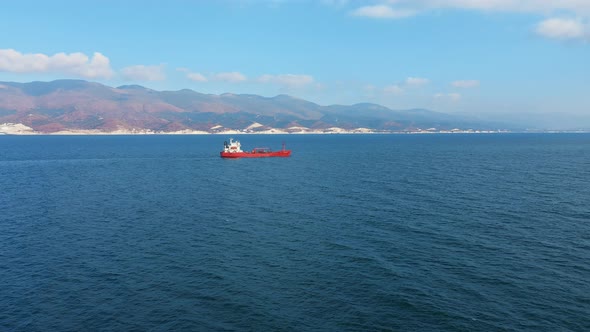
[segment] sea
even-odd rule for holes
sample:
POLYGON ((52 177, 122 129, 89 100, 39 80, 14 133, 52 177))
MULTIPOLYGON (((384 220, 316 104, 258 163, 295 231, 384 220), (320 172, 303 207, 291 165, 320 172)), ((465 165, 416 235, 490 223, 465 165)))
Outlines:
POLYGON ((292 152, 292 157, 226 160, 219 157, 225 135, 58 136, 0 136, 0 331, 590 331, 590 134, 492 134, 354 135, 234 135, 246 150, 256 147, 280 149, 283 142, 292 152))

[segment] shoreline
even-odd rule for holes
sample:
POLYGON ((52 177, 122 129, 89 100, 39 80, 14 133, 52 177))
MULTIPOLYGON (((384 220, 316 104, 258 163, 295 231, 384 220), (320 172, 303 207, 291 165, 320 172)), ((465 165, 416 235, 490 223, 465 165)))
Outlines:
POLYGON ((459 129, 445 130, 435 130, 433 127, 425 130, 420 129, 413 131, 380 131, 367 128, 358 128, 350 130, 335 127, 318 130, 318 129, 299 128, 295 130, 272 129, 257 131, 246 129, 239 130, 235 129, 216 130, 212 131, 184 130, 172 132, 164 132, 148 130, 118 130, 107 132, 96 130, 65 130, 49 133, 36 131, 29 127, 22 124, 5 123, 0 125, 0 136, 4 135, 19 136, 105 136, 128 135, 338 135, 343 134, 347 135, 354 134, 384 134, 403 135, 434 134, 496 134, 519 133, 590 133, 590 130, 530 130, 526 131, 492 130, 459 129))
POLYGON ((347 131, 332 132, 318 131, 296 132, 247 132, 237 131, 207 132, 135 132, 127 131, 105 132, 99 132, 63 131, 50 133, 36 132, 10 132, 0 131, 0 136, 4 135, 9 136, 118 136, 151 136, 160 135, 164 136, 169 135, 254 135, 377 135, 381 134, 388 135, 407 135, 430 134, 491 134, 516 133, 509 131, 441 131, 421 132, 415 131, 401 132, 375 131, 369 132, 347 131))
POLYGON ((492 134, 583 134, 589 134, 590 130, 550 130, 548 131, 471 131, 451 132, 447 131, 433 132, 342 132, 310 132, 300 133, 278 132, 273 133, 253 132, 229 132, 207 133, 178 133, 160 132, 148 133, 126 132, 103 132, 97 133, 75 132, 66 132, 44 133, 38 132, 18 133, 4 132, 0 131, 0 137, 5 136, 168 136, 181 135, 186 136, 223 135, 301 135, 438 135, 446 135, 469 134, 477 135, 492 134))

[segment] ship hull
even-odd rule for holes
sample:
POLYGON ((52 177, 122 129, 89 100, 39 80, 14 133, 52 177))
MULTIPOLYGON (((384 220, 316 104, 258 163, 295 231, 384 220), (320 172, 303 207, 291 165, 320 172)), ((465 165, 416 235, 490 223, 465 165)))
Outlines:
POLYGON ((289 157, 291 154, 291 150, 280 150, 282 151, 268 152, 220 152, 220 156, 223 158, 254 158, 277 157, 289 157))

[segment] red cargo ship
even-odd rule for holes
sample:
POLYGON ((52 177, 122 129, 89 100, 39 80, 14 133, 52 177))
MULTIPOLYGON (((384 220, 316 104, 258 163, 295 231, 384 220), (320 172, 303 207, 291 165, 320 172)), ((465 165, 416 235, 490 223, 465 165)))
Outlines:
POLYGON ((289 157, 291 154, 291 150, 286 150, 284 143, 282 150, 278 151, 272 151, 268 148, 255 148, 249 152, 242 151, 240 142, 231 138, 230 139, 229 144, 226 140, 224 143, 224 150, 219 153, 222 158, 250 158, 273 157, 289 157))

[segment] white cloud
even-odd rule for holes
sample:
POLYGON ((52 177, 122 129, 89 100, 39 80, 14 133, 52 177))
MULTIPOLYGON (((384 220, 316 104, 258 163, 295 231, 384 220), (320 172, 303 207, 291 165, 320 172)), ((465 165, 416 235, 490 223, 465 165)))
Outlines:
POLYGON ((447 94, 448 98, 452 99, 450 100, 453 101, 458 101, 462 98, 461 94, 457 93, 451 93, 447 94))
POLYGON ((448 101, 457 102, 462 98, 461 94, 457 93, 436 93, 433 97, 436 99, 440 100, 444 100, 448 101))
POLYGON ((110 60, 105 56, 100 53, 95 52, 92 58, 88 64, 85 63, 77 68, 74 69, 74 73, 78 72, 81 76, 89 78, 98 78, 102 77, 105 78, 109 78, 113 75, 113 71, 110 67, 110 60))
POLYGON ((360 7, 352 11, 352 15, 380 19, 396 19, 416 15, 422 12, 445 9, 452 10, 467 10, 485 12, 499 12, 543 15, 549 17, 556 15, 565 16, 570 18, 550 18, 539 23, 535 29, 536 33, 544 37, 555 39, 575 39, 590 40, 590 0, 374 0, 373 5, 360 7))
POLYGON ((414 15, 416 11, 404 9, 397 9, 387 5, 375 5, 373 6, 367 6, 361 7, 353 11, 352 15, 356 16, 374 18, 394 19, 408 17, 414 15))
POLYGON ((380 1, 375 1, 376 5, 358 8, 385 7, 378 11, 385 12, 390 10, 423 11, 435 9, 451 9, 489 11, 514 12, 546 14, 560 13, 567 12, 579 16, 586 16, 590 15, 590 1, 586 0, 382 0, 380 1))
POLYGON ((468 9, 488 11, 523 12, 542 12, 566 10, 574 12, 585 9, 590 10, 590 6, 587 0, 499 0, 417 0, 427 6, 442 8, 446 7, 449 8, 468 9))
POLYGON ((110 66, 110 62, 108 58, 100 53, 95 52, 91 58, 84 54, 79 52, 67 54, 65 53, 58 53, 50 56, 40 53, 28 54, 24 54, 12 49, 0 49, 0 71, 19 73, 52 73, 69 74, 87 78, 109 78, 113 76, 113 71, 110 66))
POLYGON ((246 76, 238 72, 225 72, 223 73, 219 73, 212 75, 211 79, 217 81, 221 81, 233 83, 242 82, 247 80, 246 76))
POLYGON ((186 77, 193 81, 200 82, 207 82, 208 80, 205 76, 199 73, 195 73, 189 72, 186 77))
POLYGON ((535 29, 536 33, 544 37, 555 39, 577 39, 590 38, 590 26, 577 19, 551 18, 543 21, 538 24, 535 29))
POLYGON ((456 80, 458 81, 454 81, 450 84, 454 87, 461 88, 469 88, 478 87, 480 84, 481 83, 477 80, 456 80))
POLYGON ((153 65, 149 66, 141 65, 132 66, 126 67, 121 70, 121 74, 125 80, 151 81, 160 81, 165 80, 164 65, 153 65))
POLYGON ((280 85, 291 88, 298 88, 302 87, 307 86, 314 83, 314 78, 309 75, 281 74, 283 75, 263 75, 258 78, 257 81, 263 83, 272 83, 280 85))
POLYGON ((390 85, 383 88, 383 92, 387 94, 391 94, 398 95, 403 93, 404 91, 399 85, 395 84, 396 85, 390 85))
POLYGON ((373 5, 359 7, 352 11, 352 15, 373 18, 382 18, 397 19, 412 16, 425 11, 437 9, 451 9, 485 11, 519 12, 526 13, 545 13, 565 11, 578 14, 583 13, 590 14, 590 6, 587 0, 563 0, 559 1, 551 0, 382 0, 373 5))
POLYGON ((430 81, 430 80, 426 78, 413 77, 409 77, 405 80, 405 84, 409 86, 420 86, 428 84, 430 81))

